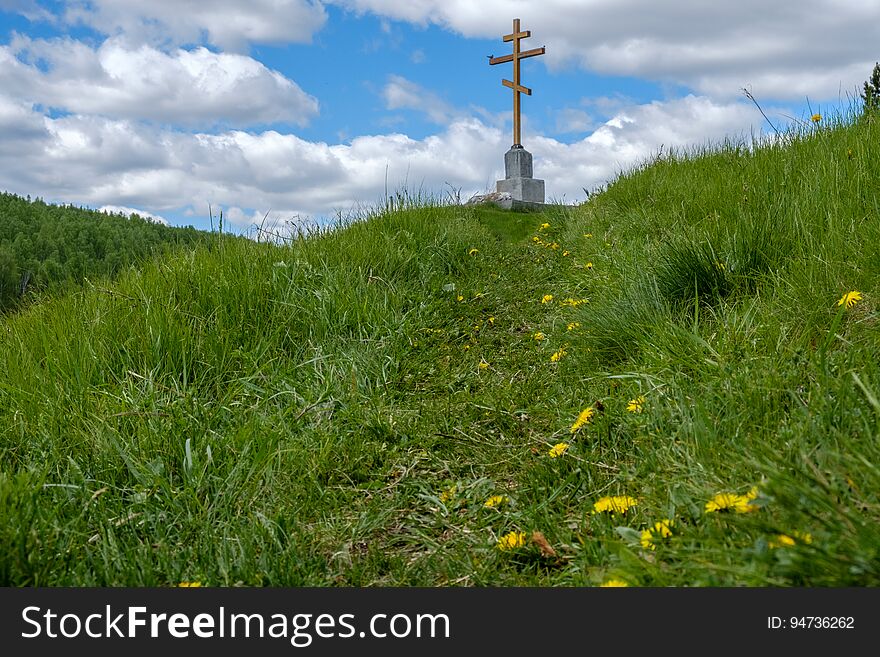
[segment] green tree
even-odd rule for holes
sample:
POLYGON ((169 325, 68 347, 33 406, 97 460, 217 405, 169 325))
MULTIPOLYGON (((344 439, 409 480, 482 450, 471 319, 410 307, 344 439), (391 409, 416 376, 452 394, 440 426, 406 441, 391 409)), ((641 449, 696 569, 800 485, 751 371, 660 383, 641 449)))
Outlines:
POLYGON ((869 79, 864 84, 864 90, 861 96, 864 102, 864 113, 876 111, 880 106, 880 61, 875 66, 869 79))

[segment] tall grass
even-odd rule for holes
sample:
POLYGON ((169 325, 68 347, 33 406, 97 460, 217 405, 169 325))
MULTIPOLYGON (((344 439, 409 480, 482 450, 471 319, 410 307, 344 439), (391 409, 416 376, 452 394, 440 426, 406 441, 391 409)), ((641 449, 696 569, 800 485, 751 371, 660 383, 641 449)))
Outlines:
POLYGON ((615 577, 634 585, 874 585, 880 582, 880 442, 880 347, 876 301, 880 292, 880 126, 852 117, 759 145, 728 144, 698 153, 671 154, 621 178, 581 207, 550 207, 543 215, 400 201, 371 218, 284 244, 223 239, 132 272, 119 281, 41 303, 0 326, 0 541, 0 582, 13 585, 168 585, 194 580, 216 585, 594 585, 615 577), (746 512, 707 512, 706 503, 719 493, 745 495, 755 487, 746 512), (624 513, 594 513, 594 503, 606 495, 629 495, 639 502, 624 513), (499 538, 522 531, 524 546, 500 550, 499 538), (842 295, 857 289, 863 296, 852 308, 836 305, 842 295), (672 536, 649 532, 661 518, 671 520, 672 536), (576 417, 591 406, 595 415, 573 432, 576 417), (552 551, 530 538, 541 531, 552 551))

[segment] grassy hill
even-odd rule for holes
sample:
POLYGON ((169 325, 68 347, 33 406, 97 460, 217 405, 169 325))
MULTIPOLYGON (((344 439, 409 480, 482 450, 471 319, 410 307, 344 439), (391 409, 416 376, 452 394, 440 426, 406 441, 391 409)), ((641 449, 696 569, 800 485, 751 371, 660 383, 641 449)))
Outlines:
POLYGON ((0 333, 0 583, 11 585, 174 585, 186 580, 211 585, 596 585, 612 581, 651 586, 880 585, 880 121, 811 128, 759 149, 730 145, 687 156, 667 156, 623 177, 579 207, 554 207, 541 214, 519 214, 484 208, 429 206, 399 210, 285 247, 242 241, 218 241, 146 266, 107 289, 90 288, 40 304, 4 321, 0 333))

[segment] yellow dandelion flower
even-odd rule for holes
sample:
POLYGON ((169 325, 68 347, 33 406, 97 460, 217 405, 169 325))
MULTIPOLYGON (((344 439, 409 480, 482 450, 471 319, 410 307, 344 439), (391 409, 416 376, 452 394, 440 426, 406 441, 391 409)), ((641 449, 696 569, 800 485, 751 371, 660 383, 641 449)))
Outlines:
POLYGON ((559 362, 567 353, 565 349, 560 349, 551 355, 551 362, 559 362))
POLYGON ((656 546, 655 544, 656 540, 666 538, 672 536, 672 532, 671 528, 673 523, 672 519, 664 519, 655 523, 653 527, 643 530, 641 534, 641 546, 646 549, 654 550, 656 546))
POLYGON ((853 307, 857 302, 862 300, 862 296, 861 292, 857 291, 850 291, 842 296, 836 305, 841 306, 846 305, 847 309, 853 307))
POLYGON ((599 585, 601 587, 629 587, 628 583, 620 579, 610 579, 599 585))
POLYGON ((625 513, 630 508, 638 504, 638 500, 630 496, 607 496, 599 499, 593 506, 593 514, 606 512, 611 513, 625 513))
POLYGON ((496 544, 497 549, 503 551, 516 549, 525 545, 525 532, 509 532, 499 538, 496 544))
POLYGON ((746 513, 758 510, 759 506, 752 504, 752 501, 757 498, 758 494, 757 487, 753 487, 746 495, 742 495, 731 493, 719 493, 706 503, 705 508, 705 513, 716 512, 733 511, 737 513, 746 513))
POLYGON ((533 337, 534 337, 534 340, 539 342, 545 340, 546 336, 543 332, 536 332, 533 337))
POLYGON ((507 502, 508 500, 507 496, 501 495, 494 495, 486 500, 483 506, 489 509, 496 508, 507 502))
POLYGON ((587 238, 592 238, 593 236, 593 234, 591 233, 586 233, 582 235, 587 238))
POLYGON ((567 324, 567 329, 568 331, 572 331, 580 327, 580 323, 578 322, 571 322, 567 324))
POLYGON ((585 268, 589 270, 593 270, 593 264, 592 262, 588 262, 585 264, 585 268))
POLYGON ((490 325, 494 325, 495 318, 493 317, 495 316, 490 316, 487 321, 490 325))
POLYGON ((592 407, 588 407, 582 410, 571 427, 569 432, 574 433, 586 424, 591 421, 595 413, 595 409, 592 407))
POLYGON ((784 534, 780 534, 768 541, 768 546, 772 549, 783 547, 790 547, 796 545, 796 539, 784 534))
POLYGON ((470 349, 470 345, 467 344, 463 346, 463 350, 466 351, 468 351, 470 349))
POLYGON ((538 236, 534 236, 532 239, 533 242, 536 243, 540 243, 541 241, 539 237, 538 236))
POLYGON ((640 395, 636 398, 629 401, 627 407, 627 411, 633 413, 641 413, 643 409, 643 405, 645 404, 645 397, 640 395))
POLYGON ((557 458, 561 456, 568 450, 570 446, 568 443, 560 442, 553 446, 548 452, 549 458, 557 458))
POLYGON ((455 496, 457 492, 457 485, 453 484, 448 488, 440 493, 439 498, 441 502, 445 503, 452 500, 455 496))
POLYGON ((549 228, 550 228, 550 224, 545 222, 540 225, 539 230, 545 230, 549 228))
POLYGON ((564 250, 562 254, 563 257, 566 257, 570 255, 570 253, 568 250, 564 250))
POLYGON ((457 295, 457 300, 458 302, 462 302, 464 299, 463 295, 457 295))
POLYGON ((816 113, 811 116, 811 121, 814 123, 819 123, 822 119, 822 118, 821 114, 816 113))
POLYGON ((471 248, 468 252, 468 255, 472 255, 471 256, 476 254, 479 253, 479 250, 475 248, 471 248))
POLYGON ((190 582, 189 581, 179 582, 178 587, 185 588, 195 588, 202 587, 202 583, 198 581, 194 581, 190 582))
POLYGON ((478 366, 480 370, 484 370, 488 368, 489 366, 489 364, 487 362, 483 361, 481 361, 478 366))
POLYGON ((553 298, 554 298, 552 294, 545 294, 542 298, 541 302, 542 304, 546 304, 552 302, 553 298))

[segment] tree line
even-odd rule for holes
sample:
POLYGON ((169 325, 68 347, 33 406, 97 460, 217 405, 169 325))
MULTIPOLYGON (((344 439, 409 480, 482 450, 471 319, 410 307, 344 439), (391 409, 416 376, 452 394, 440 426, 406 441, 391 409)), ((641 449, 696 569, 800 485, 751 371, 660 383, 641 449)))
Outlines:
POLYGON ((111 215, 75 206, 49 204, 38 198, 33 200, 0 191, 0 313, 16 309, 39 293, 82 284, 86 278, 109 277, 153 254, 162 253, 177 247, 194 244, 207 238, 210 234, 190 227, 183 228, 171 227, 137 216, 111 215))

